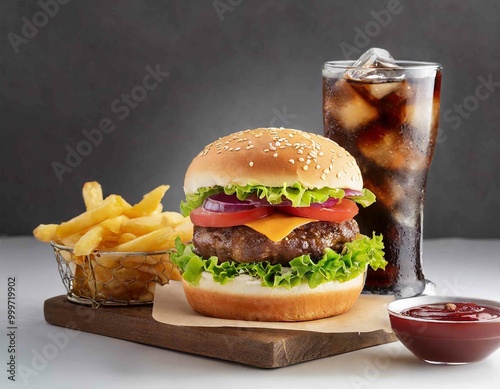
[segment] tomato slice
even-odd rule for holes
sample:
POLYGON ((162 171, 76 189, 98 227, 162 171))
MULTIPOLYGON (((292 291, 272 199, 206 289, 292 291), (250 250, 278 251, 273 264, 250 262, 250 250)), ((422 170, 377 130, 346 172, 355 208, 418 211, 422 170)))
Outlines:
POLYGON ((344 198, 343 200, 332 206, 327 208, 311 206, 309 207, 292 207, 286 206, 280 207, 281 211, 297 216, 308 218, 316 219, 320 221, 326 221, 339 222, 352 219, 358 212, 358 207, 354 201, 344 198))
POLYGON ((204 227, 228 227, 240 225, 256 220, 274 213, 274 208, 270 206, 262 207, 258 207, 248 210, 229 212, 215 212, 206 210, 201 206, 191 212, 190 215, 191 220, 194 225, 204 227))

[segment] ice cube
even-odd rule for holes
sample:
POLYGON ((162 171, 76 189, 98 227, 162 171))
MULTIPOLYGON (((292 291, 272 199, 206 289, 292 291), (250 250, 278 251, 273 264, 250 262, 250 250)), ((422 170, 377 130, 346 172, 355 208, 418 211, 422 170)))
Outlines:
POLYGON ((412 104, 407 104, 404 108, 404 121, 413 127, 419 135, 430 134, 432 128, 438 125, 440 108, 440 104, 439 99, 433 99, 432 104, 422 99, 412 102, 412 104))
POLYGON ((349 83, 358 93, 364 97, 370 102, 376 105, 378 104, 380 100, 395 93, 400 89, 404 82, 398 82, 376 83, 368 83, 352 81, 349 81, 349 83))
POLYGON ((398 67, 393 57, 387 50, 379 48, 370 48, 351 66, 356 67, 360 67, 369 68, 380 67, 384 68, 391 67, 398 67))
POLYGON ((345 74, 346 78, 357 81, 378 83, 402 81, 405 77, 403 69, 398 65, 388 51, 378 48, 370 48, 359 58, 345 74))
POLYGON ((401 225, 405 227, 410 228, 415 226, 418 219, 418 215, 413 212, 411 211, 413 210, 409 210, 402 208, 399 209, 393 212, 393 216, 396 221, 401 225))
POLYGON ((404 189, 398 181, 385 177, 383 181, 376 184, 372 182, 369 175, 364 175, 364 183, 365 187, 372 188, 377 188, 373 190, 375 190, 377 203, 384 206, 386 208, 392 210, 396 209, 397 205, 400 201, 404 199, 405 195, 404 189))
POLYGON ((370 175, 364 173, 364 185, 376 194, 376 200, 377 207, 383 207, 383 212, 391 214, 394 219, 399 224, 407 227, 411 227, 415 225, 418 212, 418 207, 419 201, 414 197, 419 197, 419 189, 422 185, 418 179, 419 175, 409 174, 399 175, 381 174, 378 172, 370 175), (374 176, 378 176, 377 180, 371 180, 374 176))
POLYGON ((401 85, 401 83, 399 82, 388 82, 384 83, 378 83, 366 84, 366 89, 368 93, 376 99, 381 99, 391 93, 398 89, 401 85))
POLYGON ((371 105, 351 87, 347 81, 343 79, 339 79, 335 84, 331 91, 331 95, 325 97, 324 108, 327 113, 336 120, 340 122, 340 126, 349 131, 354 131, 361 128, 377 118, 378 114, 377 110, 371 105))
POLYGON ((425 105, 421 106, 413 104, 409 104, 404 107, 404 119, 410 126, 416 130, 413 131, 412 138, 416 141, 423 140, 426 142, 428 142, 430 138, 431 130, 434 119, 432 111, 432 106, 425 105))
MULTIPOLYGON (((394 128, 399 128, 405 124, 406 116, 406 104, 412 104, 412 97, 414 94, 414 90, 407 81, 402 81, 397 89, 387 95, 380 101, 379 110, 380 114, 384 117, 386 126, 394 128)), ((383 84, 372 84, 375 85, 385 85, 383 84)))
POLYGON ((415 147, 414 142, 410 140, 402 133, 379 126, 372 126, 361 133, 358 137, 357 142, 357 146, 361 153, 380 167, 391 170, 410 171, 416 171, 425 168, 425 156, 415 147))

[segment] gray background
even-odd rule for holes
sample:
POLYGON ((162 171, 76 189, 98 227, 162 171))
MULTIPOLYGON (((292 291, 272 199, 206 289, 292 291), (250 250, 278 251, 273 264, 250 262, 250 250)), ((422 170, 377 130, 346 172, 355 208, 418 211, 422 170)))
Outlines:
POLYGON ((130 202, 138 201, 143 193, 164 182, 172 186, 164 202, 166 208, 177 209, 182 193, 183 175, 190 161, 203 146, 218 137, 242 129, 263 126, 287 126, 322 133, 321 100, 321 65, 326 60, 352 58, 371 46, 387 48, 396 58, 440 62, 445 66, 442 88, 440 135, 428 183, 424 236, 428 238, 455 236, 460 237, 499 238, 500 158, 498 151, 500 114, 500 1, 402 1, 394 13, 388 13, 388 1, 249 1, 231 0, 209 1, 70 1, 55 8, 52 0, 45 0, 54 16, 45 17, 36 1, 0 1, 0 148, 0 234, 29 234, 37 224, 63 221, 82 211, 81 188, 86 180, 100 180, 106 193, 120 193, 130 202), (106 117, 116 126, 71 170, 58 179, 52 166, 55 161, 65 163, 68 147, 74 149, 86 139, 82 131, 92 131, 106 117), (156 68, 169 73, 123 120, 124 111, 112 110, 125 105, 119 100, 142 83, 147 67, 156 68), (10 43, 14 34, 21 37, 26 19, 43 25, 17 45, 10 43), (487 96, 474 97, 481 78, 495 82, 487 96), (380 22, 375 15, 390 15, 380 22))

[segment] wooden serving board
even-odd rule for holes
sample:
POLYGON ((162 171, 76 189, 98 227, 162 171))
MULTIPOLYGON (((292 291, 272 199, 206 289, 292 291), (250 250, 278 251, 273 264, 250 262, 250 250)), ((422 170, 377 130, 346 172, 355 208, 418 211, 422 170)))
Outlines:
POLYGON ((97 309, 68 302, 65 294, 45 300, 44 309, 45 320, 51 324, 148 345, 200 355, 262 368, 277 368, 391 342, 396 341, 395 335, 382 330, 369 332, 335 333, 324 333, 305 331, 231 327, 194 327, 169 325, 158 322, 152 318, 152 306, 122 307, 102 307, 97 309))

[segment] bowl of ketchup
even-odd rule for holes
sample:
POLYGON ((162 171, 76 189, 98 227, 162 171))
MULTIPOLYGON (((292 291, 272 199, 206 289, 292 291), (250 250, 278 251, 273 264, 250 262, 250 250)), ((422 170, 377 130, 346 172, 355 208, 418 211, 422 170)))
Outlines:
POLYGON ((392 329, 399 340, 418 358, 426 362, 437 364, 463 364, 481 361, 497 350, 500 346, 500 302, 472 298, 458 297, 428 296, 420 296, 412 298, 397 300, 388 305, 388 311, 392 329))

